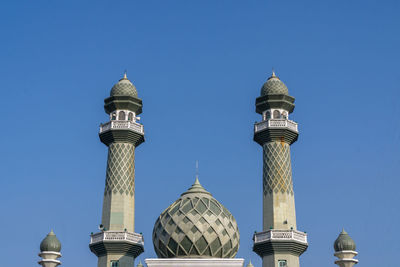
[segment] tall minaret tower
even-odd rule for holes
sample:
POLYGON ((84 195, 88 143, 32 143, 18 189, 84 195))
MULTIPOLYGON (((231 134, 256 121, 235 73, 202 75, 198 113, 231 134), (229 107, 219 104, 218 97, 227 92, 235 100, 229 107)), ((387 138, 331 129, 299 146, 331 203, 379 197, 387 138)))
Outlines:
POLYGON ((288 94, 288 90, 286 86, 273 72, 271 77, 266 82, 261 89, 261 96, 256 99, 256 112, 262 115, 262 121, 255 124, 254 131, 254 141, 261 145, 263 149, 263 232, 255 233, 253 250, 262 258, 263 263, 263 267, 299 267, 299 257, 308 247, 307 236, 304 232, 297 231, 295 209, 290 152, 290 145, 294 143, 298 137, 298 125, 293 121, 289 120, 289 114, 293 112, 294 108, 294 98, 288 94))
POLYGON ((133 267, 135 258, 143 252, 143 236, 134 232, 135 177, 135 148, 144 142, 144 133, 143 126, 137 122, 140 118, 138 116, 142 111, 142 100, 138 97, 136 87, 127 79, 126 72, 124 76, 111 90, 110 97, 106 98, 104 108, 109 117, 110 121, 100 125, 100 139, 108 148, 108 155, 105 186, 103 204, 102 221, 99 227, 100 232, 91 235, 90 248, 92 252, 98 256, 98 267, 133 267))

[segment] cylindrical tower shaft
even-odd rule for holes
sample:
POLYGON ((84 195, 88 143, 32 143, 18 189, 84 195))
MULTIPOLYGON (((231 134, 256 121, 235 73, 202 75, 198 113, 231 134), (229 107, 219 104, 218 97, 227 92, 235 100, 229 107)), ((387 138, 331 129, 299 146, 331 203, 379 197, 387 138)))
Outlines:
POLYGON ((272 141, 263 144, 263 231, 266 231, 270 229, 296 229, 296 221, 294 195, 293 189, 292 174, 290 154, 290 145, 282 141, 272 141))
POLYGON ((263 260, 263 267, 299 267, 299 257, 307 248, 307 237, 305 233, 297 231, 290 151, 290 145, 296 141, 298 137, 298 125, 293 121, 289 120, 289 114, 294 110, 294 98, 289 96, 287 88, 274 73, 262 87, 261 96, 256 99, 256 111, 262 115, 263 119, 261 122, 255 124, 254 133, 254 140, 263 147, 263 232, 254 234, 254 244, 253 249, 263 260))
POLYGON ((109 145, 107 165, 105 190, 103 204, 102 223, 103 227, 109 230, 126 230, 129 232, 134 232, 134 208, 135 200, 134 196, 135 190, 135 163, 134 159, 135 153, 135 147, 133 144, 129 143, 116 142, 109 145))
POLYGON ((144 140, 144 135, 143 126, 137 122, 140 118, 136 116, 142 112, 142 101, 138 98, 136 89, 125 75, 112 89, 110 97, 105 99, 105 110, 110 117, 110 121, 100 126, 100 139, 104 144, 108 146, 108 155, 105 186, 103 201, 102 221, 99 228, 102 231, 91 236, 90 248, 92 252, 98 256, 98 267, 132 267, 134 264, 134 259, 143 252, 143 240, 142 235, 134 232, 135 192, 135 150, 144 140))

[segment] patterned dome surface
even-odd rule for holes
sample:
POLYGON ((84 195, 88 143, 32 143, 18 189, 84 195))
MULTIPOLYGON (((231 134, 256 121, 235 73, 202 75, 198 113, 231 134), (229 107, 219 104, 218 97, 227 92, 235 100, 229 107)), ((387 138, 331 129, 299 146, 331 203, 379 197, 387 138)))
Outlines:
POLYGON ((119 82, 114 85, 111 90, 110 95, 111 96, 129 96, 136 97, 138 96, 136 88, 127 77, 125 73, 123 78, 119 80, 119 82))
POLYGON ((271 77, 265 82, 261 89, 261 96, 277 94, 281 94, 288 95, 288 89, 286 85, 276 76, 274 72, 273 72, 271 77))
POLYGON ((51 231, 43 240, 40 245, 40 249, 42 252, 45 251, 60 252, 61 250, 61 244, 54 233, 52 229, 51 231))
POLYGON ((354 240, 349 236, 347 232, 343 229, 334 243, 334 248, 336 252, 346 250, 356 251, 356 246, 354 240))
POLYGON ((238 251, 240 238, 238 228, 236 221, 229 211, 222 205, 208 192, 201 186, 197 178, 195 182, 189 190, 182 194, 180 198, 171 205, 160 215, 155 224, 153 231, 153 242, 156 254, 161 258, 186 257, 190 257, 194 258, 199 257, 208 258, 212 257, 219 258, 233 258, 238 251))

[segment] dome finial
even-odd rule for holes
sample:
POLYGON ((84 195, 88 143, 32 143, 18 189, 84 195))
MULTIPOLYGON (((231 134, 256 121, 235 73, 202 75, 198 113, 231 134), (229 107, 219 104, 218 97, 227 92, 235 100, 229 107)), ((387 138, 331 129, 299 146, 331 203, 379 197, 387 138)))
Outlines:
POLYGON ((250 260, 247 266, 248 267, 254 267, 252 263, 251 264, 251 260, 250 260))
POLYGON ((199 167, 198 160, 196 160, 196 181, 198 182, 199 171, 199 167))
POLYGON ((125 69, 123 79, 127 79, 127 69, 125 69))
POLYGON ((275 73, 275 71, 273 67, 272 69, 272 73, 271 77, 277 77, 275 73))

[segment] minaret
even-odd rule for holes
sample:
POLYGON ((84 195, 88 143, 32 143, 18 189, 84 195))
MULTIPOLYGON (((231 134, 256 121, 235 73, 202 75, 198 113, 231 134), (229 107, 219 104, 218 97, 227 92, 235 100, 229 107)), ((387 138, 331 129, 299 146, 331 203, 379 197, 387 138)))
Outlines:
POLYGON ((38 263, 44 267, 56 267, 62 263, 57 259, 61 257, 61 244, 54 233, 52 229, 51 231, 42 241, 40 245, 40 251, 39 256, 42 258, 38 263))
POLYGON ((356 251, 356 245, 353 239, 349 236, 347 232, 343 229, 334 243, 335 256, 338 258, 335 262, 338 266, 343 267, 352 267, 359 262, 358 261, 358 260, 353 258, 358 254, 356 251))
POLYGON ((255 233, 253 250, 262 258, 263 263, 263 267, 299 267, 299 256, 306 250, 308 245, 306 234, 297 230, 290 153, 290 145, 294 143, 298 137, 298 127, 297 123, 289 119, 289 114, 293 112, 294 108, 294 98, 288 94, 288 90, 286 86, 273 72, 271 77, 266 82, 261 89, 261 96, 256 99, 256 112, 262 115, 262 121, 254 125, 254 141, 261 145, 263 150, 263 232, 255 233))
POLYGON ((90 248, 92 252, 98 256, 98 267, 130 267, 134 266, 134 259, 143 252, 143 239, 142 235, 134 232, 135 176, 135 148, 144 142, 144 133, 143 126, 137 122, 140 118, 138 116, 142 111, 142 100, 138 97, 136 88, 128 79, 125 72, 124 76, 111 90, 110 97, 106 98, 104 108, 109 117, 110 121, 100 125, 100 139, 108 148, 108 155, 105 186, 103 204, 102 221, 99 227, 100 232, 91 235, 90 248))

